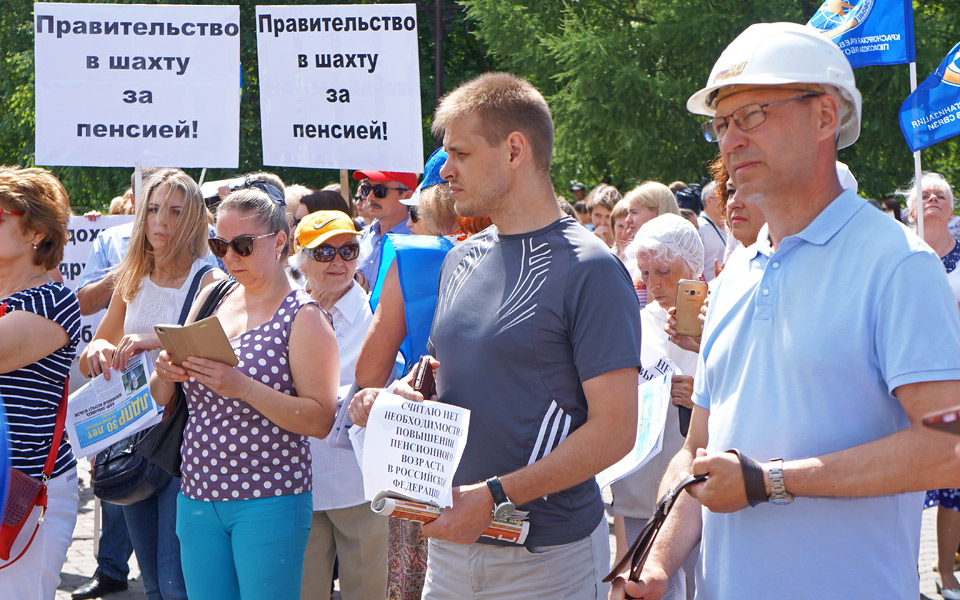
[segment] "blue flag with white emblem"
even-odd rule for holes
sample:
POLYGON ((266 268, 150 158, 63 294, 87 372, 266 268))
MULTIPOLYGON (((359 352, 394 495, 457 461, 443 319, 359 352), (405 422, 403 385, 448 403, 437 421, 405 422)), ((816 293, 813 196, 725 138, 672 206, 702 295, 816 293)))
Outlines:
POLYGON ((902 132, 911 151, 916 152, 960 133, 960 42, 950 50, 937 69, 901 104, 899 119, 902 132))
POLYGON ((845 54, 853 68, 875 65, 890 65, 907 63, 915 61, 912 0, 825 0, 807 24, 835 42, 845 54))

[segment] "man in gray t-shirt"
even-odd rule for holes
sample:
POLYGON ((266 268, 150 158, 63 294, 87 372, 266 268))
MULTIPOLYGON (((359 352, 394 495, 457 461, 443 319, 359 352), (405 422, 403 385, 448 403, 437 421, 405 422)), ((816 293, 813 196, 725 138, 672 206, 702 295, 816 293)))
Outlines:
MULTIPOLYGON (((454 505, 421 530, 430 540, 428 571, 423 596, 426 600, 560 598, 581 600, 606 598, 608 588, 600 581, 609 568, 608 529, 594 475, 621 458, 633 445, 636 421, 640 331, 638 306, 628 274, 604 246, 558 208, 549 175, 553 133, 551 114, 542 96, 527 82, 505 73, 489 73, 465 83, 443 99, 433 123, 449 155, 440 175, 448 181, 458 214, 469 217, 489 216, 495 225, 454 248, 444 262, 431 337, 440 401, 472 409, 467 447, 455 478, 454 505), (502 513, 514 505, 530 512, 531 531, 524 547, 477 541, 495 513, 502 513)), ((400 394, 419 399, 405 381, 396 389, 400 394)))

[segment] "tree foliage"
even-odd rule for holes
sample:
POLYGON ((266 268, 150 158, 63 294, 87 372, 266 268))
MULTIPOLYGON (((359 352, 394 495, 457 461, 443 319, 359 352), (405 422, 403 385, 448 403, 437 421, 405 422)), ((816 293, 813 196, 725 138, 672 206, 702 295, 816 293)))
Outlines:
MULTIPOLYGON (((820 2, 789 0, 606 0, 590 2, 571 0, 464 0, 468 15, 476 24, 476 34, 507 70, 530 79, 546 95, 554 114, 556 141, 553 173, 558 189, 573 178, 592 183, 605 181, 624 188, 644 179, 696 181, 705 174, 705 164, 715 156, 718 148, 704 142, 697 131, 702 118, 687 113, 685 100, 706 82, 710 69, 724 47, 745 28, 754 22, 781 21, 806 22, 820 2)), ((859 68, 855 73, 864 98, 863 127, 859 143, 841 152, 840 159, 850 164, 863 193, 878 198, 911 180, 914 162, 900 132, 897 117, 899 106, 909 92, 907 65, 859 68)), ((957 21, 944 0, 915 4, 919 80, 927 76, 960 38, 957 21)), ((939 170, 960 183, 960 149, 955 138, 923 152, 924 169, 939 170)))
MULTIPOLYGON (((0 69, 0 164, 34 166, 34 116, 33 0, 4 0, 0 18, 0 69)), ((268 3, 240 0, 240 56, 243 82, 240 115, 240 153, 238 169, 209 169, 205 180, 216 180, 263 169, 256 41, 255 6, 259 4, 311 5, 316 4, 344 4, 333 0, 282 0, 268 3)), ((443 92, 464 80, 494 67, 481 43, 473 36, 468 34, 469 26, 463 9, 452 0, 442 0, 440 4, 444 34, 442 53, 444 65, 443 92)), ((129 186, 131 168, 50 167, 68 189, 74 209, 102 208, 129 186)), ((429 132, 429 119, 435 105, 434 64, 434 0, 417 0, 424 144, 428 155, 437 145, 429 132)), ((336 170, 269 167, 288 183, 298 183, 317 188, 340 179, 336 170)), ((178 0, 178 4, 224 5, 237 4, 237 0, 178 0)), ((88 0, 92 2, 130 4, 165 4, 156 0, 88 0)), ((201 169, 186 169, 195 178, 199 178, 201 169)), ((375 4, 371 0, 350 3, 375 4)))
MULTIPOLYGON (((504 69, 530 79, 547 97, 555 114, 556 138, 553 174, 557 189, 565 190, 570 179, 628 187, 641 180, 695 180, 705 174, 704 164, 715 156, 717 148, 703 141, 697 132, 701 119, 686 112, 685 99, 703 85, 717 56, 731 39, 753 22, 782 20, 804 23, 820 4, 818 0, 461 0, 440 0, 443 67, 441 93, 486 70, 504 69)), ((877 198, 910 181, 914 164, 896 123, 899 105, 909 92, 907 66, 858 68, 856 76, 865 101, 861 140, 840 154, 856 175, 863 193, 877 198)), ((0 26, 0 164, 34 164, 34 85, 32 1, 5 0, 0 26)), ((262 169, 255 7, 253 0, 240 0, 242 90, 239 168, 208 171, 207 181, 262 169)), ((914 6, 919 81, 928 76, 960 36, 953 0, 927 0, 914 6)), ((102 207, 129 185, 130 169, 54 167, 77 207, 102 207)), ((434 69, 436 0, 417 0, 424 149, 427 154, 437 146, 428 129, 436 99, 434 69)), ((924 168, 943 172, 954 183, 960 182, 960 137, 923 151, 924 168)), ((272 168, 287 182, 317 187, 338 179, 336 171, 314 169, 272 168)), ((337 0, 286 0, 274 4, 334 4, 337 0)), ((179 0, 185 4, 235 4, 237 0, 179 0)), ((156 0, 90 0, 107 3, 161 3, 156 0)), ((189 169, 190 174, 199 178, 200 169, 189 169)))

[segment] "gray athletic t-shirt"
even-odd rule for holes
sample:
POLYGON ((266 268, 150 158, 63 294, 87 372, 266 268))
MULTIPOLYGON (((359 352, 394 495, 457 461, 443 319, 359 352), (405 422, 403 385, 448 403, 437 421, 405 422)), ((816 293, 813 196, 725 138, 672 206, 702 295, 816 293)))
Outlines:
MULTIPOLYGON (((437 382, 440 401, 472 409, 467 446, 454 480, 455 485, 472 484, 516 471, 547 455, 587 420, 587 405, 581 382, 614 370, 639 366, 640 324, 638 301, 626 270, 598 238, 567 216, 540 230, 519 235, 501 235, 493 226, 456 246, 445 259, 441 273, 438 304, 431 333, 431 350, 440 363, 437 382)), ((531 528, 526 546, 543 546, 569 543, 589 536, 603 517, 603 505, 596 481, 592 479, 519 508, 530 511, 531 528)))

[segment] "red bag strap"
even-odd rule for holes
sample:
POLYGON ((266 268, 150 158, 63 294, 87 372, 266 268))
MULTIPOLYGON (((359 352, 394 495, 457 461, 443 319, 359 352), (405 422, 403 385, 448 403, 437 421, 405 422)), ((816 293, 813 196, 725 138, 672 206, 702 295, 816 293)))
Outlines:
POLYGON ((48 479, 53 471, 61 442, 65 426, 65 420, 67 409, 67 404, 69 385, 69 374, 65 381, 58 409, 53 442, 46 460, 43 471, 44 480, 48 479))

